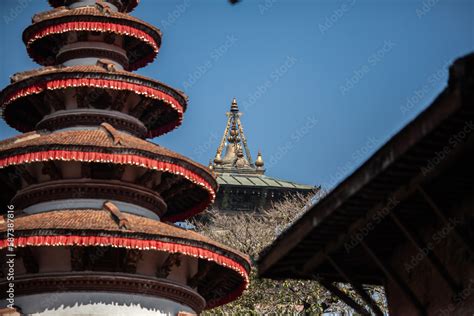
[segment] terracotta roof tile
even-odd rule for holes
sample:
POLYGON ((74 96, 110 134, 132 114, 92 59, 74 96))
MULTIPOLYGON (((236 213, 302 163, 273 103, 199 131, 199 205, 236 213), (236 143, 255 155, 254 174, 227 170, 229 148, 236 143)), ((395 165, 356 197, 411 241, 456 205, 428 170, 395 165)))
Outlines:
POLYGON ((188 158, 156 144, 152 142, 138 138, 126 133, 116 131, 117 135, 121 138, 121 144, 115 144, 109 133, 104 128, 98 127, 94 129, 67 130, 53 132, 43 131, 36 131, 0 141, 0 158, 7 152, 14 151, 22 148, 58 145, 71 146, 90 146, 100 150, 100 148, 107 149, 133 149, 157 155, 166 156, 180 161, 188 165, 197 169, 201 169, 199 173, 214 179, 213 173, 205 166, 195 162, 188 158))
MULTIPOLYGON (((82 210, 63 210, 15 217, 15 247, 38 246, 105 246, 122 247, 146 250, 153 249, 195 257, 214 262, 208 275, 211 279, 225 270, 226 278, 211 288, 206 288, 206 282, 198 289, 207 301, 207 309, 229 302, 239 296, 247 286, 249 281, 250 263, 248 256, 210 239, 195 232, 176 227, 162 222, 135 215, 124 213, 120 214, 127 219, 127 228, 121 228, 110 212, 103 210, 80 209, 82 210)), ((0 248, 4 248, 8 244, 6 232, 6 225, 0 225, 0 248)))
MULTIPOLYGON (((100 74, 106 74, 133 78, 141 80, 156 86, 162 86, 177 93, 182 99, 179 101, 184 101, 188 100, 188 96, 178 89, 176 89, 164 83, 154 79, 124 70, 109 71, 103 67, 96 65, 79 65, 75 66, 66 67, 60 66, 54 66, 42 67, 37 69, 15 73, 11 78, 11 82, 14 84, 20 83, 27 80, 32 83, 36 77, 51 75, 62 74, 80 73, 85 74, 97 73, 100 74)), ((186 109, 186 101, 181 104, 186 109)))
POLYGON ((132 22, 143 25, 150 29, 150 31, 157 33, 161 36, 161 31, 156 27, 148 23, 130 15, 125 13, 110 11, 105 12, 94 6, 89 6, 85 7, 82 7, 71 9, 64 7, 58 7, 52 10, 36 14, 33 18, 33 23, 39 23, 50 20, 68 17, 72 17, 76 19, 80 18, 81 16, 88 17, 92 16, 97 17, 102 17, 108 21, 123 20, 132 22))
POLYGON ((49 160, 82 161, 104 163, 136 165, 146 168, 166 171, 184 178, 193 183, 191 188, 197 195, 193 197, 189 197, 186 190, 165 199, 169 207, 165 217, 168 221, 178 221, 194 215, 202 211, 214 200, 217 184, 214 174, 206 167, 170 150, 148 141, 115 130, 112 136, 105 128, 99 127, 94 129, 66 130, 51 132, 38 132, 25 134, 21 136, 0 141, 0 168, 20 164, 49 160), (118 137, 121 142, 116 142, 118 137))
MULTIPOLYGON (((137 6, 139 2, 139 0, 122 0, 122 2, 126 3, 123 11, 127 12, 131 12, 137 6)), ((66 4, 66 0, 48 0, 49 4, 53 7, 58 7, 63 6, 66 4)))
POLYGON ((113 33, 130 39, 130 41, 124 41, 124 48, 127 52, 129 60, 128 69, 133 70, 143 67, 154 59, 158 53, 161 43, 161 31, 152 25, 124 13, 109 11, 90 6, 71 9, 61 7, 45 12, 38 14, 33 17, 33 24, 26 28, 23 33, 23 41, 26 45, 28 53, 37 63, 44 65, 52 65, 58 63, 56 60, 57 48, 65 43, 62 35, 69 32, 90 32, 113 33), (57 42, 58 38, 61 42, 57 42))
MULTIPOLYGON (((138 236, 148 235, 163 239, 167 238, 187 240, 194 244, 199 243, 204 243, 210 246, 215 247, 241 258, 242 264, 246 261, 249 265, 249 260, 248 256, 238 251, 214 241, 193 231, 181 228, 155 220, 140 216, 126 213, 122 213, 128 221, 128 225, 129 229, 120 229, 117 223, 113 218, 111 213, 104 210, 85 209, 83 210, 65 210, 18 216, 15 219, 15 232, 22 235, 22 231, 44 230, 71 231, 98 232, 96 231, 115 233, 121 235, 126 234, 138 236)), ((0 233, 6 232, 6 224, 0 227, 0 233)))

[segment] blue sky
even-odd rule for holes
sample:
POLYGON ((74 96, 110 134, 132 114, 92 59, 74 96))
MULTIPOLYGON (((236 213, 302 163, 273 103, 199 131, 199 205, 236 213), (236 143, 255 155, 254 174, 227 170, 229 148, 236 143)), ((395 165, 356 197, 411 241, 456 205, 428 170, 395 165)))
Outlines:
MULTIPOLYGON (((160 27, 164 34, 162 48, 155 62, 137 72, 169 84, 184 91, 191 99, 181 128, 153 141, 205 164, 213 157, 225 125, 225 114, 235 96, 244 115, 242 119, 253 156, 260 149, 266 162, 268 175, 297 182, 332 187, 347 176, 395 133, 431 103, 434 97, 446 86, 448 66, 458 57, 474 51, 474 0, 354 0, 336 1, 244 0, 233 7, 225 0, 143 0, 133 15, 160 27)), ((46 0, 0 0, 0 34, 3 46, 0 52, 0 87, 7 86, 10 74, 38 67, 28 57, 21 39, 21 31, 29 25, 33 14, 48 9, 46 0)), ((0 137, 5 138, 17 134, 2 121, 0 125, 0 137)))

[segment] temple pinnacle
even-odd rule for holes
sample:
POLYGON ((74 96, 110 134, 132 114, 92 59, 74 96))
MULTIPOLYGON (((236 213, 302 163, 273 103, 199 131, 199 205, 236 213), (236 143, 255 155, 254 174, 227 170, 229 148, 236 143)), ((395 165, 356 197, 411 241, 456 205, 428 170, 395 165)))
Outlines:
POLYGON ((233 98, 233 100, 231 106, 231 112, 239 112, 239 108, 238 107, 236 98, 233 98))

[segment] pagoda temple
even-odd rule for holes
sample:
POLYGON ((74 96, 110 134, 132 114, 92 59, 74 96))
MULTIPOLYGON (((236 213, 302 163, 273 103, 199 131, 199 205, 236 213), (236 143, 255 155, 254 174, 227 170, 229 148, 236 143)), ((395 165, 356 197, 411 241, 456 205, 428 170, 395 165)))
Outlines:
POLYGON ((250 264, 247 256, 196 233, 176 227, 171 223, 186 219, 204 210, 214 201, 218 185, 213 172, 206 167, 147 140, 170 131, 180 125, 187 105, 187 98, 183 93, 160 82, 131 72, 154 60, 161 45, 161 32, 155 27, 129 15, 139 0, 49 0, 53 10, 35 15, 23 34, 23 39, 30 57, 44 68, 15 74, 11 78, 11 84, 0 92, 0 103, 4 120, 11 126, 24 134, 0 142, 0 199, 2 207, 0 249, 2 258, 12 258, 14 266, 2 265, 0 285, 3 307, 15 308, 20 314, 49 315, 145 315, 196 314, 236 299, 248 285, 250 264), (14 282, 6 281, 14 269, 14 282))
POLYGON ((240 112, 236 99, 234 98, 231 104, 230 111, 226 113, 227 117, 227 122, 224 133, 217 150, 214 159, 209 163, 209 168, 217 173, 217 179, 219 186, 219 190, 213 207, 221 211, 257 211, 261 209, 267 209, 271 207, 272 203, 280 201, 290 195, 298 194, 307 195, 314 194, 320 188, 277 179, 265 175, 264 161, 260 150, 255 161, 252 158, 244 132, 243 126, 241 120, 242 112, 240 112))

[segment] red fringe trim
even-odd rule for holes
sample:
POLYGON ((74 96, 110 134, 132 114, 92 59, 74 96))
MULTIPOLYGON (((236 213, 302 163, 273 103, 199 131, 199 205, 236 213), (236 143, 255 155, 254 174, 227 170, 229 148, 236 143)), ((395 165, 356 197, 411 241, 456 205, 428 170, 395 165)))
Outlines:
POLYGON ((149 130, 146 136, 148 138, 154 138, 167 133, 171 131, 180 125, 182 121, 182 114, 180 114, 179 119, 179 120, 171 122, 167 124, 157 128, 153 130, 149 130))
POLYGON ((170 216, 163 216, 161 220, 165 222, 176 222, 185 220, 201 212, 207 208, 208 206, 214 202, 214 198, 210 195, 209 195, 208 199, 187 211, 177 214, 170 216))
MULTIPOLYGON (((244 290, 248 287, 249 281, 249 277, 245 268, 237 262, 226 257, 202 248, 174 243, 151 240, 145 240, 117 237, 91 236, 38 236, 18 237, 14 239, 14 247, 37 246, 108 246, 133 249, 146 250, 150 249, 163 251, 171 253, 178 253, 211 261, 235 271, 242 276, 243 281, 239 288, 220 300, 208 304, 207 308, 210 308, 225 304, 240 296, 244 290)), ((0 250, 9 246, 8 240, 4 239, 0 241, 0 250)))
POLYGON ((115 80, 88 78, 79 78, 75 79, 60 79, 41 82, 15 91, 6 97, 4 102, 5 106, 22 97, 41 93, 46 90, 64 89, 71 87, 92 87, 119 90, 128 90, 145 96, 154 99, 162 101, 174 110, 178 112, 178 120, 156 129, 149 132, 149 136, 154 137, 164 134, 172 130, 181 124, 183 116, 184 110, 180 103, 173 97, 159 90, 137 84, 115 80))
POLYGON ((48 150, 50 151, 34 152, 7 157, 0 160, 0 168, 27 163, 55 160, 90 162, 89 161, 119 164, 135 165, 151 169, 169 172, 178 175, 180 175, 199 186, 203 187, 208 193, 208 200, 198 205, 185 213, 179 214, 163 219, 171 222, 185 219, 202 211, 211 203, 214 201, 216 193, 210 184, 203 178, 197 174, 181 166, 172 163, 160 161, 130 154, 114 154, 95 152, 87 152, 58 150, 48 150))
POLYGON ((145 67, 146 65, 154 60, 157 54, 158 53, 153 53, 155 54, 150 54, 147 56, 139 60, 132 64, 129 64, 127 68, 126 66, 126 70, 130 71, 134 71, 141 68, 145 67))
POLYGON ((37 40, 53 34, 59 34, 71 31, 94 31, 109 32, 134 37, 145 42, 152 47, 154 54, 148 56, 132 65, 129 65, 129 70, 135 70, 145 65, 154 59, 159 51, 159 47, 155 40, 148 33, 130 26, 108 22, 94 22, 78 21, 76 22, 68 22, 47 26, 32 34, 27 40, 27 45, 30 55, 35 56, 35 52, 30 50, 31 44, 37 40))
POLYGON ((248 288, 249 284, 248 276, 247 275, 247 279, 244 283, 243 281, 240 286, 235 290, 225 297, 221 299, 215 301, 211 301, 207 302, 206 310, 207 309, 211 309, 231 302, 235 300, 242 295, 243 292, 248 288))

